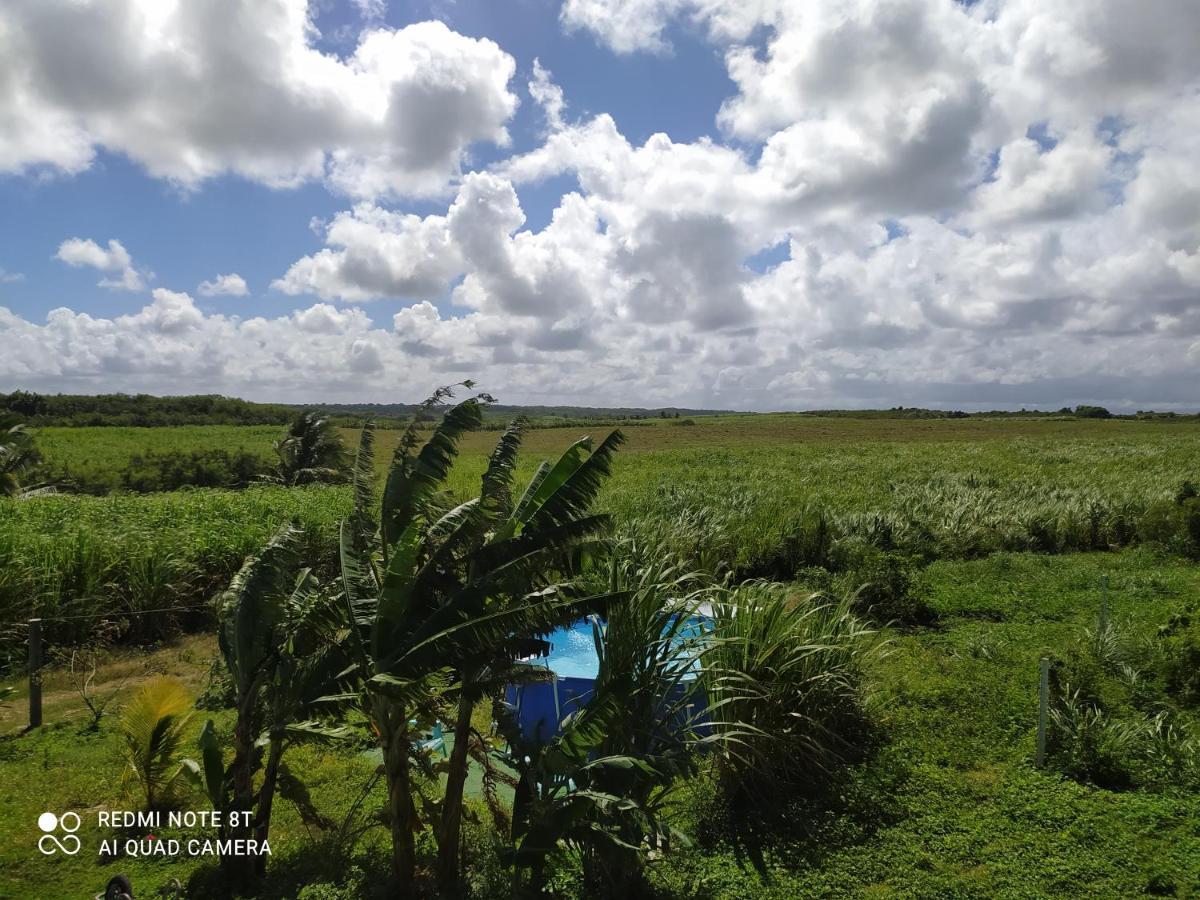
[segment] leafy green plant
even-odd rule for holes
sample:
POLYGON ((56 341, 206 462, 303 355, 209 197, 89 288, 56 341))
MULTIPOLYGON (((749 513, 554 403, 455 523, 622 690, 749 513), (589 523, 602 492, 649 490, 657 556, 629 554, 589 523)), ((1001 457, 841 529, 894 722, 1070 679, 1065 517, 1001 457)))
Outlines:
POLYGON ((1200 707, 1200 617, 1196 616, 1193 605, 1189 605, 1182 610, 1171 615, 1166 623, 1158 629, 1153 645, 1153 661, 1166 693, 1186 709, 1200 707))
POLYGON ((49 492, 53 489, 46 485, 29 486, 22 483, 23 478, 33 470, 41 461, 41 455, 38 451, 31 434, 19 423, 0 431, 0 497, 20 498, 33 496, 49 492))
POLYGON ((1068 685, 1066 694, 1050 710, 1050 739, 1048 745, 1051 757, 1061 771, 1069 777, 1108 788, 1126 788, 1133 785, 1132 758, 1136 751, 1139 735, 1137 728, 1127 722, 1110 718, 1095 704, 1087 701, 1068 685))
POLYGON ((853 593, 852 610, 859 615, 884 625, 919 626, 931 624, 935 618, 933 612, 916 594, 911 573, 913 562, 902 553, 864 548, 859 551, 854 563, 840 580, 844 590, 853 593))
POLYGON ((176 679, 159 675, 145 684, 123 709, 120 720, 127 784, 137 783, 144 798, 146 808, 155 809, 171 805, 177 801, 190 773, 197 771, 196 763, 182 755, 188 729, 193 717, 192 700, 183 684, 176 679))
MULTIPOLYGON (((339 737, 345 730, 315 722, 316 701, 334 688, 347 661, 339 644, 340 599, 321 590, 310 570, 298 567, 299 530, 290 524, 282 526, 259 554, 249 557, 220 598, 218 640, 222 657, 232 683, 237 716, 233 734, 233 758, 227 771, 210 722, 201 737, 206 790, 217 809, 254 811, 253 823, 238 829, 235 838, 253 836, 261 842, 268 839, 273 806, 283 753, 289 740, 312 736, 339 737), (255 775, 262 770, 261 783, 255 788, 255 775)), ((255 860, 250 857, 222 857, 222 862, 236 877, 246 879, 255 860)), ((265 857, 257 857, 258 875, 262 875, 265 857)))
POLYGON ((752 583, 735 588, 713 604, 713 646, 704 658, 704 685, 713 708, 719 772, 728 791, 765 795, 784 789, 816 789, 832 767, 866 751, 869 730, 862 689, 863 668, 868 657, 882 648, 873 631, 862 624, 851 610, 852 598, 828 599, 820 595, 793 596, 785 585, 752 583))
POLYGON ((347 481, 348 475, 348 458, 341 436, 332 420, 313 411, 304 411, 294 419, 283 438, 272 445, 279 461, 267 480, 290 486, 321 482, 332 483, 347 481))
POLYGON ((403 891, 412 888, 415 860, 415 833, 422 823, 413 799, 413 746, 436 703, 455 700, 454 749, 447 766, 447 785, 437 829, 440 879, 448 889, 457 881, 462 794, 472 736, 471 711, 482 694, 499 689, 521 659, 545 647, 538 636, 609 605, 610 595, 588 595, 574 580, 578 557, 607 525, 607 518, 587 514, 622 437, 616 431, 594 449, 588 438, 575 443, 554 464, 544 463, 515 501, 511 492, 512 471, 523 428, 518 422, 505 431, 489 461, 478 496, 451 508, 441 493, 463 435, 481 426, 486 394, 470 398, 448 409, 423 442, 419 425, 452 391, 445 387, 430 397, 400 439, 382 493, 377 530, 373 513, 373 428, 364 428, 354 471, 355 513, 341 527, 341 560, 355 673, 363 686, 362 707, 383 748, 395 871, 403 891))
POLYGON ((669 825, 664 816, 669 786, 675 773, 669 768, 656 768, 654 763, 666 760, 624 755, 605 755, 602 748, 607 735, 620 729, 619 721, 623 715, 617 695, 598 696, 564 721, 561 731, 548 742, 524 738, 512 714, 501 710, 497 720, 508 741, 507 763, 519 774, 513 806, 511 860, 514 867, 514 897, 544 897, 547 886, 549 860, 563 848, 573 848, 592 858, 590 894, 611 891, 629 879, 617 877, 604 862, 635 859, 649 852, 667 850, 680 836, 669 825), (604 788, 616 782, 631 783, 658 787, 640 798, 629 793, 612 793, 604 788))
POLYGON ((585 880, 590 894, 624 897, 634 891, 648 852, 665 849, 656 842, 661 830, 653 826, 656 812, 664 808, 678 780, 696 773, 698 752, 714 738, 705 723, 715 711, 710 709, 699 679, 705 654, 710 646, 708 629, 700 615, 702 604, 717 593, 710 577, 678 566, 662 548, 626 541, 614 548, 607 565, 608 589, 627 598, 612 609, 603 625, 593 624, 599 665, 591 703, 611 705, 612 713, 605 718, 602 739, 593 752, 603 758, 630 760, 632 764, 589 769, 585 782, 594 790, 632 805, 640 813, 610 823, 618 840, 595 842, 581 848, 585 880))

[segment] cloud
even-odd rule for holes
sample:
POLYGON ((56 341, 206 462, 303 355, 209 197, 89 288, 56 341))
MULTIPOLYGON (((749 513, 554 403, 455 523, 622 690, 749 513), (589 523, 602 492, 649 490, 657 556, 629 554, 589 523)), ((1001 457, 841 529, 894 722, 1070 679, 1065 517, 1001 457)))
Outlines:
POLYGON ((279 278, 272 283, 272 288, 291 295, 313 294, 322 298, 355 301, 373 300, 387 297, 414 298, 443 294, 461 267, 460 254, 450 238, 446 216, 421 217, 390 212, 371 204, 360 204, 352 210, 337 214, 324 231, 326 248, 298 260, 279 278))
POLYGON ((104 272, 114 273, 112 277, 104 277, 97 283, 102 287, 130 291, 142 291, 146 288, 144 275, 134 268, 131 257, 121 242, 115 239, 109 240, 106 250, 90 239, 70 238, 61 243, 55 257, 73 267, 92 267, 104 272))
MULTIPOLYGON (((716 48, 734 86, 714 118, 712 136, 685 142, 660 133, 632 142, 609 114, 566 117, 568 96, 537 61, 527 88, 546 125, 532 147, 475 172, 464 154, 473 140, 502 140, 516 98, 507 93, 513 62, 495 46, 440 30, 369 30, 346 59, 326 58, 319 70, 365 91, 371 72, 400 92, 357 93, 343 110, 310 82, 310 111, 322 124, 279 138, 279 160, 295 160, 296 147, 321 147, 314 177, 360 198, 316 229, 323 246, 297 256, 271 287, 321 301, 273 319, 203 314, 187 295, 160 290, 138 314, 102 319, 60 308, 40 324, 0 312, 0 336, 13 353, 0 367, 8 382, 148 390, 168 371, 177 386, 265 398, 383 400, 424 396, 430 385, 472 376, 509 401, 778 408, 847 405, 955 405, 1102 403, 1114 407, 1195 406, 1200 340, 1200 67, 1193 11, 1155 0, 1145 16, 1119 0, 1099 0, 1084 13, 1072 2, 889 0, 796 4, 773 0, 567 0, 563 27, 589 30, 616 51, 670 54, 669 37, 681 25, 716 48), (408 90, 429 76, 429 119, 355 144, 368 98, 420 112, 408 90), (570 180, 544 227, 530 227, 528 191, 570 180), (419 171, 440 173, 419 183, 449 189, 416 212, 393 200, 419 171), (358 304, 387 298, 404 306, 376 324, 358 304), (430 65, 404 70, 420 43, 430 65), (453 81, 463 96, 438 93, 453 81)), ((245 173, 262 158, 255 118, 233 117, 220 147, 221 170, 245 173)), ((115 248, 81 241, 69 254, 116 277, 115 248)), ((275 85, 270 115, 290 123, 287 91, 275 85)), ((22 154, 37 130, 0 150, 22 154)), ((57 129, 58 99, 38 122, 57 129)), ((52 149, 69 155, 69 129, 52 149)), ((304 42, 296 65, 314 63, 304 42)))
MULTIPOLYGON (((397 30, 369 23, 350 56, 342 59, 314 48, 315 29, 305 0, 227 0, 198 4, 180 0, 131 0, 114 5, 51 0, 14 0, 0 18, 0 127, 7 138, 0 147, 0 172, 21 172, 44 168, 73 174, 90 167, 99 148, 129 156, 153 175, 190 189, 227 172, 277 188, 323 178, 331 188, 355 197, 437 194, 457 175, 467 149, 476 142, 508 143, 506 125, 518 102, 507 86, 516 68, 513 59, 490 40, 464 37, 439 22, 421 22, 397 30)), ((379 2, 364 2, 363 13, 378 12, 379 2)))
POLYGON ((563 89, 552 81, 552 73, 541 65, 540 60, 535 58, 533 64, 533 78, 528 84, 528 89, 531 96, 542 110, 549 130, 556 131, 563 127, 563 112, 566 106, 563 89))
POLYGON ((214 279, 201 282, 196 291, 203 296, 245 296, 248 292, 247 284, 244 279, 236 273, 218 274, 214 279))
POLYGON ((23 273, 13 272, 9 272, 0 267, 0 284, 5 283, 14 283, 23 281, 25 277, 23 273))

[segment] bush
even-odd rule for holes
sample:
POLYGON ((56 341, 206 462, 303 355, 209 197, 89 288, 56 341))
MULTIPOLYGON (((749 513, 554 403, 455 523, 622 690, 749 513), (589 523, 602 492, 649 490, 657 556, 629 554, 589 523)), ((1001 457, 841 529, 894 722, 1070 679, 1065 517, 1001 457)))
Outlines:
POLYGON ((1182 613, 1171 617, 1170 621, 1159 630, 1160 672, 1166 691, 1184 706, 1193 708, 1200 707, 1200 619, 1189 609, 1182 613))
POLYGON ((1169 552, 1178 553, 1193 559, 1200 559, 1200 500, 1195 487, 1189 482, 1184 482, 1171 500, 1161 500, 1150 505, 1141 517, 1138 530, 1142 540, 1160 545, 1169 552))
POLYGON ((781 585, 757 582, 741 586, 713 605, 713 644, 703 660, 705 690, 716 711, 714 725, 720 749, 718 767, 727 791, 772 796, 780 791, 819 792, 829 781, 829 773, 848 761, 863 757, 868 748, 871 732, 861 689, 863 668, 867 658, 881 647, 872 630, 865 628, 851 611, 851 599, 831 600, 819 595, 798 598, 781 585))
POLYGON ((1172 698, 1194 698, 1195 667, 1200 660, 1190 633, 1190 615, 1177 616, 1159 632, 1164 641, 1156 646, 1132 641, 1125 628, 1108 623, 1086 633, 1081 645, 1052 668, 1053 691, 1059 698, 1050 711, 1048 746, 1051 761, 1066 775, 1078 781, 1110 789, 1193 785, 1200 776, 1200 740, 1193 736, 1191 722, 1169 703, 1172 698), (1186 650, 1171 646, 1177 638, 1186 650), (1179 678, 1188 686, 1181 690, 1179 678))
POLYGON ((251 483, 262 469, 262 461, 256 454, 243 450, 229 451, 218 449, 210 450, 150 452, 132 457, 128 465, 121 473, 121 485, 125 490, 137 493, 177 490, 182 487, 243 487, 251 483))
POLYGON ((1137 728, 1128 723, 1111 719, 1097 706, 1082 698, 1077 690, 1066 695, 1050 712, 1051 727, 1048 737, 1048 747, 1051 757, 1062 772, 1075 780, 1111 789, 1124 789, 1134 786, 1133 764, 1139 736, 1137 728))
POLYGON ((858 615, 868 617, 881 624, 898 624, 904 626, 930 625, 936 618, 931 608, 913 593, 912 561, 903 554, 866 548, 858 553, 854 565, 841 579, 842 589, 853 593, 852 609, 858 615))

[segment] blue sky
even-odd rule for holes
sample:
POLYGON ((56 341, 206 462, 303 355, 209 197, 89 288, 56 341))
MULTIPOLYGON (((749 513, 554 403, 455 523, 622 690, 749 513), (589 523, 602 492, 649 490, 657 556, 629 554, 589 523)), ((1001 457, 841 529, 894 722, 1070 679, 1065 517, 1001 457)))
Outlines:
MULTIPOLYGON (((237 271, 248 283, 256 315, 280 315, 296 307, 295 300, 268 288, 299 254, 319 249, 321 242, 308 225, 312 217, 327 219, 345 206, 345 200, 314 184, 278 191, 230 175, 213 179, 194 192, 154 179, 123 156, 101 151, 94 165, 76 177, 0 175, 0 231, 11 236, 0 260, 0 269, 25 275, 20 283, 0 284, 0 301, 19 315, 37 317, 62 304, 103 317, 137 312, 145 299, 99 288, 91 270, 67 267, 54 254, 66 235, 94 236, 99 242, 118 237, 134 258, 155 273, 153 284, 188 289, 220 272, 237 271)), ((692 29, 675 24, 668 30, 675 50, 669 55, 644 54, 617 59, 586 32, 564 33, 557 19, 557 4, 551 0, 518 0, 511 2, 390 4, 381 25, 399 28, 437 14, 461 34, 494 40, 516 59, 518 80, 528 80, 537 57, 569 94, 571 113, 579 117, 607 111, 630 140, 638 144, 659 130, 682 142, 716 135, 715 118, 722 100, 734 91, 717 51, 692 29)), ((512 147, 480 146, 472 150, 472 161, 481 167, 537 145, 545 125, 527 93, 519 91, 522 103, 510 124, 512 147)), ((349 3, 326 3, 314 18, 323 38, 315 44, 326 52, 343 55, 354 50, 354 31, 363 24, 360 13, 349 3)), ((538 231, 547 224, 561 194, 576 187, 575 177, 566 175, 520 190, 527 228, 538 231)), ((199 300, 202 309, 225 311, 245 306, 245 298, 199 300)), ((402 203, 403 208, 425 215, 447 205, 444 199, 402 203)), ((389 319, 404 300, 371 306, 371 318, 389 319)))
POLYGON ((177 0, 13 0, 0 14, 0 122, 0 338, 0 389, 215 391, 260 399, 389 399, 424 395, 432 384, 469 374, 509 401, 796 408, 843 405, 1048 406, 1097 401, 1119 408, 1194 407, 1200 320, 1200 12, 1181 0, 1155 0, 1142 15, 1121 0, 1099 0, 1088 16, 1071 0, 815 0, 810 4, 713 0, 431 0, 216 0, 200 7, 177 0))

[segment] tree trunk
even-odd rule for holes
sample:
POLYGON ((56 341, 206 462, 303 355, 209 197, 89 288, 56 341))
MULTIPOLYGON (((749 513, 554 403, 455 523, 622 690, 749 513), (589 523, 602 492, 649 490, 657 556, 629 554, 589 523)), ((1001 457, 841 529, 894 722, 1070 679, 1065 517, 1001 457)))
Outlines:
POLYGON ((470 695, 465 690, 460 696, 454 732, 454 745, 450 758, 438 838, 438 879, 444 895, 456 894, 459 880, 459 850, 463 796, 469 765, 469 746, 473 705, 470 695))
POLYGON ((388 787, 390 822, 393 846, 393 867, 400 897, 412 897, 415 878, 415 811, 412 800, 407 726, 402 710, 393 710, 388 717, 394 721, 381 722, 385 771, 388 787))
MULTIPOLYGON (((232 782, 233 794, 229 809, 223 811, 223 818, 227 818, 232 810, 240 816, 249 816, 253 806, 254 735, 253 730, 253 691, 245 698, 239 708, 234 731, 234 758, 232 764, 232 782)), ((221 866, 241 885, 251 881, 255 874, 253 858, 246 856, 221 856, 221 866)), ((228 837, 234 839, 250 837, 251 831, 249 824, 226 829, 228 837)))
POLYGON ((260 854, 256 857, 255 872, 258 877, 265 875, 267 857, 261 853, 262 844, 268 840, 269 830, 278 771, 284 747, 282 735, 272 734, 269 739, 269 747, 262 785, 260 789, 258 805, 255 822, 255 837, 259 844, 260 854))

